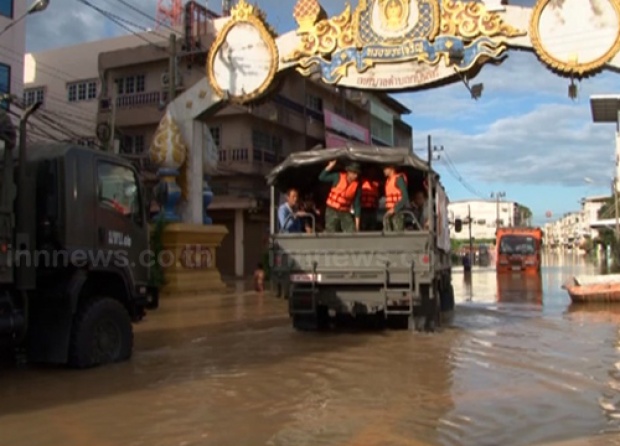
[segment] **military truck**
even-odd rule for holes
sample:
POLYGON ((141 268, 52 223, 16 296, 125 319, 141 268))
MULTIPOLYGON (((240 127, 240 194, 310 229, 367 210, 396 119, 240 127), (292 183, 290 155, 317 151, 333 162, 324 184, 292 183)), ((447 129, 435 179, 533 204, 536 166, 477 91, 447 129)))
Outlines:
POLYGON ((145 309, 158 307, 157 289, 149 285, 149 270, 153 259, 149 257, 149 230, 143 198, 143 189, 137 173, 131 164, 114 154, 67 143, 44 143, 26 146, 26 123, 28 118, 41 104, 37 103, 25 111, 20 123, 19 146, 16 145, 16 130, 6 113, 0 113, 0 139, 3 146, 0 200, 0 342, 4 349, 17 350, 31 362, 63 364, 81 368, 126 360, 131 357, 133 345, 133 323, 145 315, 145 309))
MULTIPOLYGON (((436 173, 430 167, 430 150, 428 162, 423 161, 407 148, 377 148, 360 146, 312 150, 291 154, 266 177, 271 189, 271 224, 270 251, 272 283, 277 293, 288 297, 289 311, 294 327, 299 330, 314 330, 327 328, 341 316, 347 317, 365 315, 379 316, 394 328, 408 328, 412 326, 419 331, 433 331, 439 326, 442 314, 454 310, 454 298, 451 281, 450 240, 450 224, 454 225, 457 232, 462 229, 462 221, 449 222, 447 210, 448 199, 436 173), (331 160, 337 160, 342 169, 348 162, 358 162, 364 170, 374 167, 375 172, 385 165, 396 166, 400 172, 406 175, 410 195, 422 188, 427 191, 428 228, 418 222, 410 209, 402 210, 413 227, 400 232, 389 232, 380 227, 375 231, 347 233, 328 233, 316 231, 315 216, 311 217, 313 229, 305 233, 284 233, 279 230, 276 213, 280 198, 289 188, 297 188, 302 196, 311 191, 319 203, 324 203, 330 187, 317 181, 320 173, 331 160)), ((378 221, 383 221, 384 209, 378 209, 378 221)))

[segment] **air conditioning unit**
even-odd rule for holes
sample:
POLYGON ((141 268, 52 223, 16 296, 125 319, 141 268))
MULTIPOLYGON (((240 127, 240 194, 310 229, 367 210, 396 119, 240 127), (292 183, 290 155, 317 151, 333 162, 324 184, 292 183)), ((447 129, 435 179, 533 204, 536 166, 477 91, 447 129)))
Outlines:
MULTIPOLYGON (((168 72, 163 72, 161 75, 161 83, 162 87, 168 87, 169 85, 169 79, 170 77, 168 72)), ((180 73, 177 73, 176 78, 176 85, 177 87, 181 87, 183 82, 180 73)))

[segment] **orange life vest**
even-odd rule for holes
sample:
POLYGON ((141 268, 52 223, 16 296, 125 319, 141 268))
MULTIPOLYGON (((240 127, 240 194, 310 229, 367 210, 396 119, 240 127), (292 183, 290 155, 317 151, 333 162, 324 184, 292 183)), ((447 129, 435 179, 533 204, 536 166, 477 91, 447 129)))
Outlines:
POLYGON ((362 183, 361 202, 361 207, 364 209, 374 209, 378 207, 379 195, 379 182, 375 181, 364 180, 362 183))
POLYGON ((340 173, 340 176, 338 184, 332 187, 328 196, 326 204, 327 206, 339 211, 350 212, 357 190, 359 184, 357 180, 350 183, 347 183, 346 173, 340 173))
POLYGON ((385 193, 386 201, 385 206, 387 210, 393 209, 396 205, 402 198, 402 194, 400 190, 397 185, 398 178, 403 178, 407 185, 407 177, 400 173, 398 173, 387 179, 385 186, 385 193))

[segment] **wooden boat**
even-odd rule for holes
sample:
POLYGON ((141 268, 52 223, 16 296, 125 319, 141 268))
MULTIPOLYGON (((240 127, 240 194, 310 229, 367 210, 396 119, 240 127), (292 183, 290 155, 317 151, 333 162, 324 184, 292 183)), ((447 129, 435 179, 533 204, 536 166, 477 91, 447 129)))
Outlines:
POLYGON ((575 277, 568 283, 564 284, 561 288, 566 289, 573 303, 589 303, 616 302, 620 303, 620 274, 614 274, 610 275, 598 275, 575 277))

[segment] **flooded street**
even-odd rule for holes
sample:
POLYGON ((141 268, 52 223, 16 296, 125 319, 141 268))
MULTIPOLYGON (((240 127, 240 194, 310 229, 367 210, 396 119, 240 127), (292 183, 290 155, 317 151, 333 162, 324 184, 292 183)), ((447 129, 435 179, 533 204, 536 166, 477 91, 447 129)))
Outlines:
POLYGON ((561 284, 573 274, 597 271, 582 258, 550 256, 540 277, 523 278, 510 274, 498 281, 494 270, 475 270, 469 279, 456 270, 453 277, 458 305, 453 320, 441 333, 432 335, 396 331, 328 334, 296 333, 288 320, 286 301, 247 293, 167 299, 137 327, 135 355, 129 363, 86 371, 40 368, 0 370, 0 442, 1 446, 196 445, 376 446, 407 445, 529 445, 609 434, 600 444, 610 444, 620 430, 620 309, 591 307, 573 308, 561 284))

